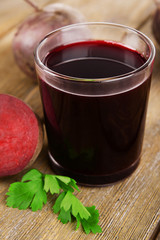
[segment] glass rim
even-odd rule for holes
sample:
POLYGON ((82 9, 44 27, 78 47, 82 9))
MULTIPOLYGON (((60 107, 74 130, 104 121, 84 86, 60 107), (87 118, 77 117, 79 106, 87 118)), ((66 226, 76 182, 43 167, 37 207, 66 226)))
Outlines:
POLYGON ((141 71, 145 69, 153 62, 155 55, 156 50, 154 45, 150 38, 148 37, 143 33, 138 30, 128 26, 122 24, 106 22, 81 22, 83 23, 78 23, 72 24, 58 28, 57 29, 50 32, 46 35, 45 35, 43 39, 39 42, 34 51, 34 58, 37 65, 45 72, 57 77, 62 78, 65 80, 73 81, 78 82, 106 82, 104 81, 110 82, 120 80, 128 77, 141 71), (144 64, 134 70, 127 73, 116 76, 103 78, 93 78, 95 79, 89 78, 83 78, 70 76, 59 73, 48 68, 40 59, 39 54, 39 50, 42 45, 46 43, 44 42, 51 36, 56 33, 64 30, 67 29, 75 28, 80 26, 83 25, 96 26, 100 25, 103 26, 108 26, 121 29, 127 29, 127 30, 136 34, 148 45, 150 51, 149 53, 149 57, 144 64))

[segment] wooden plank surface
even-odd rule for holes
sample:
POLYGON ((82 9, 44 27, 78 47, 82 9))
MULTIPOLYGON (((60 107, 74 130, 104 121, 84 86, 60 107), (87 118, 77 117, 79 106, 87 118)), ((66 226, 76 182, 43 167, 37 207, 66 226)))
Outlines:
MULTIPOLYGON (((49 198, 49 202, 44 207, 42 211, 32 212, 29 210, 22 211, 6 207, 5 203, 6 199, 5 193, 7 192, 10 183, 20 180, 23 174, 3 179, 0 179, 0 240, 10 239, 11 240, 49 240, 104 239, 111 240, 116 239, 125 240, 158 239, 158 233, 160 229, 160 106, 160 51, 152 35, 151 29, 152 17, 155 6, 153 0, 98 0, 63 0, 63 2, 79 9, 85 16, 87 21, 110 21, 125 24, 137 28, 147 34, 155 42, 157 49, 157 53, 154 67, 149 104, 144 142, 141 163, 135 172, 128 178, 116 184, 101 188, 96 188, 80 187, 81 192, 77 194, 78 198, 87 206, 95 205, 99 209, 100 217, 100 224, 103 230, 103 234, 94 234, 85 235, 81 229, 75 232, 75 224, 70 224, 64 225, 57 220, 57 215, 53 214, 51 210, 55 197, 49 198)), ((35 84, 21 72, 15 63, 12 52, 11 44, 17 25, 34 10, 22 0, 0 0, 0 93, 6 93, 14 95, 22 99, 31 106, 34 110, 41 118, 43 117, 38 86, 35 84)), ((38 169, 46 173, 52 173, 48 163, 47 148, 46 140, 43 149, 33 167, 38 169)), ((46 1, 38 0, 34 2, 41 6, 43 6, 52 1, 46 1)))

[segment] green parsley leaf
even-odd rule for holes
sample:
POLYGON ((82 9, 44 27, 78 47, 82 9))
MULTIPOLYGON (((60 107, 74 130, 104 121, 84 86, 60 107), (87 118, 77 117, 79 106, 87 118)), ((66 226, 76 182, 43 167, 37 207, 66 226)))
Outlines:
POLYGON ((9 190, 6 194, 7 196, 8 194, 7 202, 7 206, 20 209, 20 210, 25 209, 29 207, 34 211, 41 210, 43 206, 47 201, 47 197, 46 193, 43 188, 44 183, 43 182, 43 175, 38 171, 34 169, 29 172, 23 177, 21 182, 16 182, 11 184, 9 190))
MULTIPOLYGON (((60 187, 62 183, 66 185, 66 186, 70 185, 69 186, 74 188, 78 191, 80 191, 77 185, 76 186, 76 181, 74 179, 64 176, 57 176, 57 178, 59 181, 60 187)), ((66 190, 64 188, 61 189, 66 190)), ((69 190, 68 188, 67 191, 69 190)), ((73 190, 74 192, 74 189, 73 190)))
POLYGON ((67 211, 66 211, 62 208, 60 211, 58 218, 63 224, 65 224, 69 222, 71 222, 71 213, 70 209, 67 211))
POLYGON ((58 197, 56 200, 56 201, 52 209, 53 209, 54 213, 58 213, 60 211, 61 207, 61 203, 64 198, 66 194, 65 192, 62 192, 58 197))
POLYGON ((79 191, 79 189, 77 185, 76 186, 76 181, 74 179, 67 177, 63 176, 53 175, 46 174, 44 178, 44 190, 47 192, 51 191, 49 192, 52 194, 56 193, 59 194, 61 188, 62 189, 65 191, 69 191, 74 192, 74 188, 79 191))
POLYGON ((76 218, 77 222, 76 229, 77 231, 80 226, 81 222, 80 216, 78 214, 76 218))
MULTIPOLYGON (((65 192, 61 193, 59 197, 57 199, 53 207, 54 212, 57 213, 62 209, 66 212, 70 211, 70 213, 76 218, 78 214, 79 215, 81 219, 86 219, 86 220, 90 217, 90 213, 89 212, 80 201, 80 200, 75 197, 70 191, 65 192)), ((59 218, 61 221, 60 215, 59 218)))
POLYGON ((41 210, 43 206, 47 201, 47 193, 49 192, 53 195, 55 193, 60 195, 57 198, 53 207, 54 213, 58 213, 58 219, 64 224, 69 223, 73 219, 77 221, 76 230, 78 229, 81 224, 86 234, 93 233, 101 233, 102 231, 101 227, 98 225, 99 219, 99 215, 98 210, 95 209, 95 206, 89 207, 85 207, 81 202, 73 193, 75 188, 78 192, 79 190, 74 179, 68 177, 55 175, 43 174, 36 169, 32 169, 27 173, 22 178, 21 182, 15 182, 10 185, 9 190, 6 194, 8 195, 7 202, 7 206, 20 209, 26 209, 30 207, 33 211, 41 210))
POLYGON ((55 176, 54 175, 50 175, 46 174, 45 176, 44 183, 44 190, 47 192, 51 191, 49 192, 52 194, 56 193, 59 194, 60 190, 61 187, 60 187, 58 182, 55 176))
POLYGON ((95 206, 91 206, 93 207, 86 207, 86 208, 89 212, 91 216, 86 220, 87 219, 81 219, 81 223, 84 230, 86 234, 89 234, 91 232, 95 234, 96 233, 101 233, 102 231, 101 227, 98 225, 99 219, 99 215, 98 210, 95 209, 95 206))
POLYGON ((23 176, 21 181, 24 182, 29 181, 32 180, 30 181, 38 180, 42 180, 43 176, 43 174, 39 171, 35 169, 33 169, 29 171, 23 176))
POLYGON ((79 227, 81 223, 86 234, 89 234, 90 232, 95 233, 101 233, 102 231, 101 227, 98 225, 99 219, 99 215, 98 210, 95 209, 95 206, 90 207, 86 207, 69 191, 67 192, 62 192, 57 199, 53 207, 53 211, 56 213, 60 212, 59 213, 58 219, 64 224, 70 221, 71 221, 71 217, 74 217, 77 221, 76 231, 79 227))
POLYGON ((84 217, 84 219, 88 219, 90 216, 90 214, 84 206, 80 201, 81 200, 77 199, 75 195, 74 195, 69 191, 68 191, 63 199, 61 203, 61 209, 62 207, 65 211, 69 211, 67 210, 72 209, 72 215, 75 217, 79 214, 82 220, 84 217))

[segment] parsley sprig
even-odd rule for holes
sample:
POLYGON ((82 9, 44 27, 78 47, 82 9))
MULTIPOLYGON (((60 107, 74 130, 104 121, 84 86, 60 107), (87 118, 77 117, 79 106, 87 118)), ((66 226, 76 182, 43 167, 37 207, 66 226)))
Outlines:
POLYGON ((41 210, 43 206, 47 201, 47 193, 53 194, 57 194, 59 195, 56 200, 53 206, 53 212, 58 214, 58 219, 64 224, 72 221, 73 220, 77 220, 76 231, 81 224, 86 234, 93 233, 101 233, 102 231, 101 227, 98 225, 99 219, 99 213, 95 206, 85 207, 77 197, 73 194, 74 190, 80 191, 74 179, 68 177, 55 175, 43 174, 39 171, 35 169, 32 169, 23 176, 21 182, 16 182, 11 184, 7 193, 5 194, 8 196, 7 201, 7 206, 15 208, 22 210, 29 208, 33 211, 41 210))

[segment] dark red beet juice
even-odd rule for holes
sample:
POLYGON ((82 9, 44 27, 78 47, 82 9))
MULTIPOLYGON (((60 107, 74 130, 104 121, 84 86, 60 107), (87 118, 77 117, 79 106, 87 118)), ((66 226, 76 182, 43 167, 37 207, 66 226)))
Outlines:
MULTIPOLYGON (((119 180, 129 175, 137 166, 139 162, 144 132, 145 120, 150 84, 150 76, 147 80, 143 81, 139 84, 124 91, 111 94, 93 95, 95 94, 78 94, 71 91, 69 87, 67 91, 59 89, 40 79, 40 87, 43 104, 46 127, 48 137, 49 151, 52 167, 56 173, 70 176, 74 178, 79 182, 84 184, 97 185, 114 182, 119 180)), ((113 77, 123 75, 131 72, 142 66, 146 61, 139 53, 120 44, 112 42, 98 41, 83 41, 59 47, 51 51, 45 58, 44 63, 48 68, 64 78, 67 76, 71 77, 71 80, 66 79, 68 85, 78 82, 82 82, 84 89, 86 84, 93 84, 98 80, 100 85, 104 81, 112 81, 113 77)))

